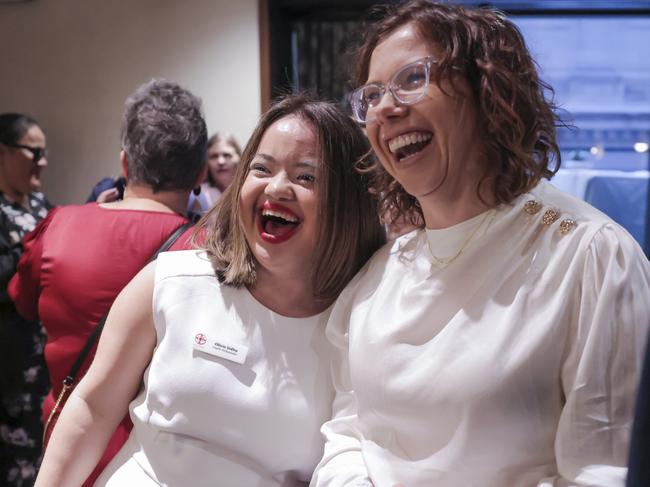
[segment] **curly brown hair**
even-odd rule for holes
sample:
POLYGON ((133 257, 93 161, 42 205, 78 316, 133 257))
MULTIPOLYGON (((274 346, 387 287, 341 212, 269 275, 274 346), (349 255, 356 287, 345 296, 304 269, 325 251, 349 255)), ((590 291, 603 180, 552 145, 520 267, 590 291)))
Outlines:
MULTIPOLYGON (((364 84, 368 77, 371 56, 376 46, 401 26, 412 24, 417 28, 424 41, 431 42, 441 49, 441 56, 437 61, 437 69, 433 75, 434 81, 440 86, 442 81, 449 81, 454 87, 454 78, 461 72, 469 84, 478 112, 488 164, 485 174, 476 188, 481 199, 481 186, 489 182, 495 203, 507 203, 533 187, 543 178, 551 178, 559 168, 561 160, 555 129, 561 122, 555 111, 552 88, 539 78, 537 65, 530 55, 522 35, 516 26, 500 12, 483 8, 474 9, 431 2, 426 0, 414 0, 403 4, 378 7, 373 14, 381 16, 368 30, 363 43, 357 53, 357 72, 355 78, 357 86, 364 84)), ((381 194, 381 211, 395 219, 401 216, 418 226, 424 226, 422 213, 417 200, 386 172, 376 158, 368 157, 359 167, 373 175, 373 188, 381 194)))

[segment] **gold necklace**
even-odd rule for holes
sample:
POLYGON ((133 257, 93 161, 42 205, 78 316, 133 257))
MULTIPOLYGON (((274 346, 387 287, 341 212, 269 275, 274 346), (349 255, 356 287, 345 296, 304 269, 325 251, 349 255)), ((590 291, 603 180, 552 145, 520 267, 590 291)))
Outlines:
MULTIPOLYGON (((489 210, 483 218, 474 228, 455 254, 449 257, 443 257, 445 258, 438 257, 433 253, 428 235, 426 235, 426 229, 425 232, 425 237, 428 249, 434 263, 440 267, 445 267, 458 258, 469 244, 490 215, 494 219, 494 210, 489 210)), ((491 219, 489 224, 491 224, 491 219)))

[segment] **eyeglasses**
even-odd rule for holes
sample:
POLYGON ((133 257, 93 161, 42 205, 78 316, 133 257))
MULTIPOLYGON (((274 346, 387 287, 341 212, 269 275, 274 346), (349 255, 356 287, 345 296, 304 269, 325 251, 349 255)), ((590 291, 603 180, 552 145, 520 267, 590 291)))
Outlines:
POLYGON ((10 147, 24 149, 29 151, 32 155, 32 162, 35 164, 39 162, 42 158, 47 156, 47 148, 43 147, 33 147, 25 145, 19 144, 5 144, 10 147))
POLYGON ((354 119, 359 123, 365 124, 373 122, 375 118, 373 111, 380 104, 387 90, 391 93, 395 101, 403 105, 413 105, 424 98, 430 80, 431 66, 438 62, 431 57, 425 57, 404 66, 394 73, 387 85, 379 83, 371 83, 363 86, 352 92, 350 100, 354 119))

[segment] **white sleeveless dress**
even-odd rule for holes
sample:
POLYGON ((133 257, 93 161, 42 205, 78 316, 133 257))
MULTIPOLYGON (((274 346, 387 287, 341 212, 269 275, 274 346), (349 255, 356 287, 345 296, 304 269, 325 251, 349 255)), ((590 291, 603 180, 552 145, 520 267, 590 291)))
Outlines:
POLYGON ((201 251, 175 251, 158 256, 153 301, 153 313, 158 341, 152 360, 144 376, 144 387, 129 408, 134 427, 128 441, 97 481, 98 486, 184 486, 263 487, 301 485, 309 480, 322 453, 323 443, 319 430, 322 422, 330 415, 333 392, 329 374, 329 347, 324 332, 329 310, 310 318, 289 318, 270 311, 254 299, 248 291, 220 284, 205 253, 201 251))

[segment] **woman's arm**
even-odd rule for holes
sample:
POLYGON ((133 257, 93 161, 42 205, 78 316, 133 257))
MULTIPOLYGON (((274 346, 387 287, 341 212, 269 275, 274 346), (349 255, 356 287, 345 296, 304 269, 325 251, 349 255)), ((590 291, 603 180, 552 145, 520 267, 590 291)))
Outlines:
POLYGON ((333 384, 336 393, 332 409, 332 418, 322 426, 321 431, 326 440, 324 454, 313 475, 310 487, 372 487, 361 451, 362 434, 357 413, 357 401, 350 378, 349 361, 349 340, 348 325, 350 321, 352 303, 350 297, 353 288, 351 284, 338 299, 330 315, 326 332, 334 350, 333 358, 331 362, 333 384))
POLYGON ((77 487, 82 484, 98 462, 113 432, 127 411, 130 402, 138 392, 144 371, 151 359, 156 342, 156 335, 152 315, 152 303, 155 269, 155 262, 143 269, 119 294, 111 309, 99 342, 97 353, 89 370, 70 396, 52 434, 36 483, 36 487, 77 487))
POLYGON ((561 372, 561 379, 565 400, 556 435, 555 448, 558 477, 543 479, 537 485, 541 487, 560 485, 597 486, 624 486, 627 469, 628 450, 636 393, 650 320, 650 265, 640 249, 630 236, 617 227, 609 224, 596 234, 588 250, 580 287, 574 296, 566 296, 574 302, 571 317, 571 334, 561 372))
POLYGON ((356 400, 353 391, 337 391, 333 406, 333 418, 324 424, 321 430, 326 440, 324 454, 314 473, 310 486, 315 487, 373 487, 373 483, 370 481, 361 450, 361 434, 358 428, 358 418, 356 408, 356 400))

